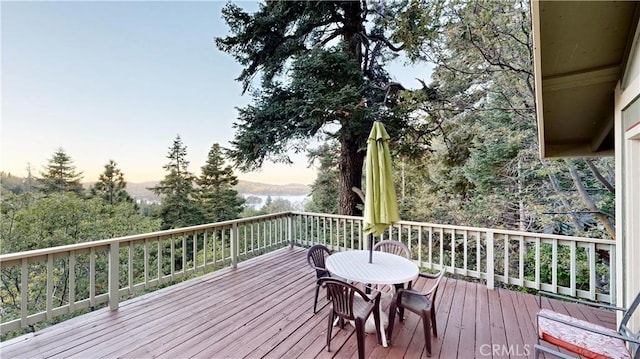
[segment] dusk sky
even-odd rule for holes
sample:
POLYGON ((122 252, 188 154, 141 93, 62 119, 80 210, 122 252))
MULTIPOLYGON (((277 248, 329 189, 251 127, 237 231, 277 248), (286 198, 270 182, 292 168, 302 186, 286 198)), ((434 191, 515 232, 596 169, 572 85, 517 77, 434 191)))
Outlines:
MULTIPOLYGON (((187 148, 190 171, 198 176, 213 143, 226 147, 233 138, 233 124, 237 117, 236 107, 243 107, 251 101, 249 95, 241 96, 241 84, 234 80, 242 70, 232 57, 216 48, 213 38, 227 35, 227 27, 221 17, 222 2, 164 2, 160 1, 126 2, 14 2, 2 0, 1 5, 1 79, 0 170, 19 176, 26 176, 26 166, 30 164, 34 175, 39 176, 57 148, 62 147, 88 182, 96 181, 109 159, 115 160, 129 182, 160 180, 166 173, 163 168, 169 148, 178 134, 187 148)), ((292 166, 266 164, 261 172, 244 174, 236 170, 240 179, 279 184, 292 183, 311 183, 315 178, 315 169, 307 167, 305 155, 297 155, 292 166)), ((427 66, 404 67, 398 60, 390 69, 395 78, 406 86, 414 88, 420 86, 415 77, 428 79, 427 66)), ((257 9, 257 2, 237 3, 251 11, 257 9)))

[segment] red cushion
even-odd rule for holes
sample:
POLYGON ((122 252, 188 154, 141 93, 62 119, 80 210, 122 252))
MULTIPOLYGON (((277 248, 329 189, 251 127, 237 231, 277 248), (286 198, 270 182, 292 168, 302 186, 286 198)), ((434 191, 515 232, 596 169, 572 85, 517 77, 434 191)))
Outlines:
MULTIPOLYGON (((588 331, 542 317, 538 317, 538 334, 540 338, 548 342, 588 358, 631 358, 630 354, 625 345, 625 342, 619 339, 588 331)), ((593 329, 597 329, 608 333, 617 334, 614 330, 597 325, 546 309, 542 309, 539 313, 543 313, 551 317, 561 319, 570 323, 579 325, 593 329)))

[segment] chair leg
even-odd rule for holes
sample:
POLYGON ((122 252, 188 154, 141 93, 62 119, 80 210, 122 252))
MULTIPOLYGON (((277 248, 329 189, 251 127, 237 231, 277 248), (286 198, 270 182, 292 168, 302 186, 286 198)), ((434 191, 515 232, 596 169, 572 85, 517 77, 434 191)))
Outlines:
POLYGON ((399 320, 401 322, 403 322, 404 318, 404 307, 400 307, 398 308, 399 320))
POLYGON ((382 344, 382 338, 381 331, 385 329, 381 327, 380 308, 376 306, 373 311, 374 316, 374 320, 378 342, 380 344, 382 344))
POLYGON ((334 313, 332 309, 330 313, 328 316, 328 322, 327 339, 326 341, 327 351, 330 351, 330 345, 332 330, 334 317, 334 313))
POLYGON ((400 283, 398 283, 394 284, 394 285, 396 292, 396 294, 399 289, 404 289, 404 284, 400 283))
POLYGON ((365 356, 364 353, 365 336, 364 332, 365 322, 366 321, 361 318, 355 318, 355 323, 357 339, 358 351, 358 358, 360 359, 364 359, 365 356))
POLYGON ((437 337, 437 325, 436 320, 435 309, 432 307, 430 311, 431 321, 431 325, 433 333, 434 336, 437 337))
POLYGON ((314 306, 313 311, 315 315, 317 312, 317 305, 318 297, 319 293, 320 285, 316 285, 315 292, 314 306))
POLYGON ((390 305, 388 319, 389 321, 387 329, 387 342, 391 342, 392 338, 392 334, 393 330, 395 317, 396 313, 397 304, 396 301, 392 301, 390 305))
POLYGON ((427 353, 430 358, 431 355, 431 349, 432 351, 431 344, 431 322, 429 313, 425 312, 423 312, 421 316, 422 316, 424 334, 427 353))

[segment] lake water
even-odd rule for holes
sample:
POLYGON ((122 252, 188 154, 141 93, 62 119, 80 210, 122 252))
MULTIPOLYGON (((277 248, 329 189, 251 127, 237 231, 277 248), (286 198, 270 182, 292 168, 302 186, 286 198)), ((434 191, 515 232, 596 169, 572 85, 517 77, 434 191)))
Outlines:
POLYGON ((245 199, 248 197, 255 197, 260 198, 261 202, 253 204, 247 204, 253 206, 254 209, 258 209, 262 208, 265 204, 269 196, 270 196, 272 200, 283 199, 288 201, 298 210, 303 210, 305 202, 310 200, 310 197, 308 195, 267 195, 245 194, 241 194, 245 199))

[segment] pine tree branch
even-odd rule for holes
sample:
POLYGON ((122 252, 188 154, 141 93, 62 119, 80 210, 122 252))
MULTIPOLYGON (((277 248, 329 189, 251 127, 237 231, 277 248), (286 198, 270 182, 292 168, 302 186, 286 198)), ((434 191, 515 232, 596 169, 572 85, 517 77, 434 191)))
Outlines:
POLYGON ((615 239, 615 228, 608 217, 602 214, 591 197, 585 189, 584 184, 571 160, 567 159, 564 160, 569 170, 570 174, 577 189, 579 193, 589 209, 594 212, 594 214, 599 221, 604 225, 607 232, 611 238, 615 239))
POLYGON ((386 44, 388 48, 395 52, 399 52, 405 49, 405 44, 398 46, 393 45, 390 41, 383 36, 379 35, 372 34, 367 36, 367 38, 377 40, 382 42, 386 44))
POLYGON ((604 185, 607 190, 613 194, 615 194, 615 188, 601 173, 598 168, 594 165, 593 160, 589 159, 584 159, 584 161, 587 165, 596 178, 604 185))
MULTIPOLYGON (((558 195, 563 206, 568 210, 572 209, 568 202, 565 196, 564 192, 562 192, 558 183, 558 180, 554 174, 552 173, 547 164, 543 159, 539 159, 544 169, 545 168, 551 185, 554 190, 558 195)), ((580 225, 577 217, 574 212, 570 212, 570 217, 572 220, 575 228, 578 230, 580 229, 580 225)))

